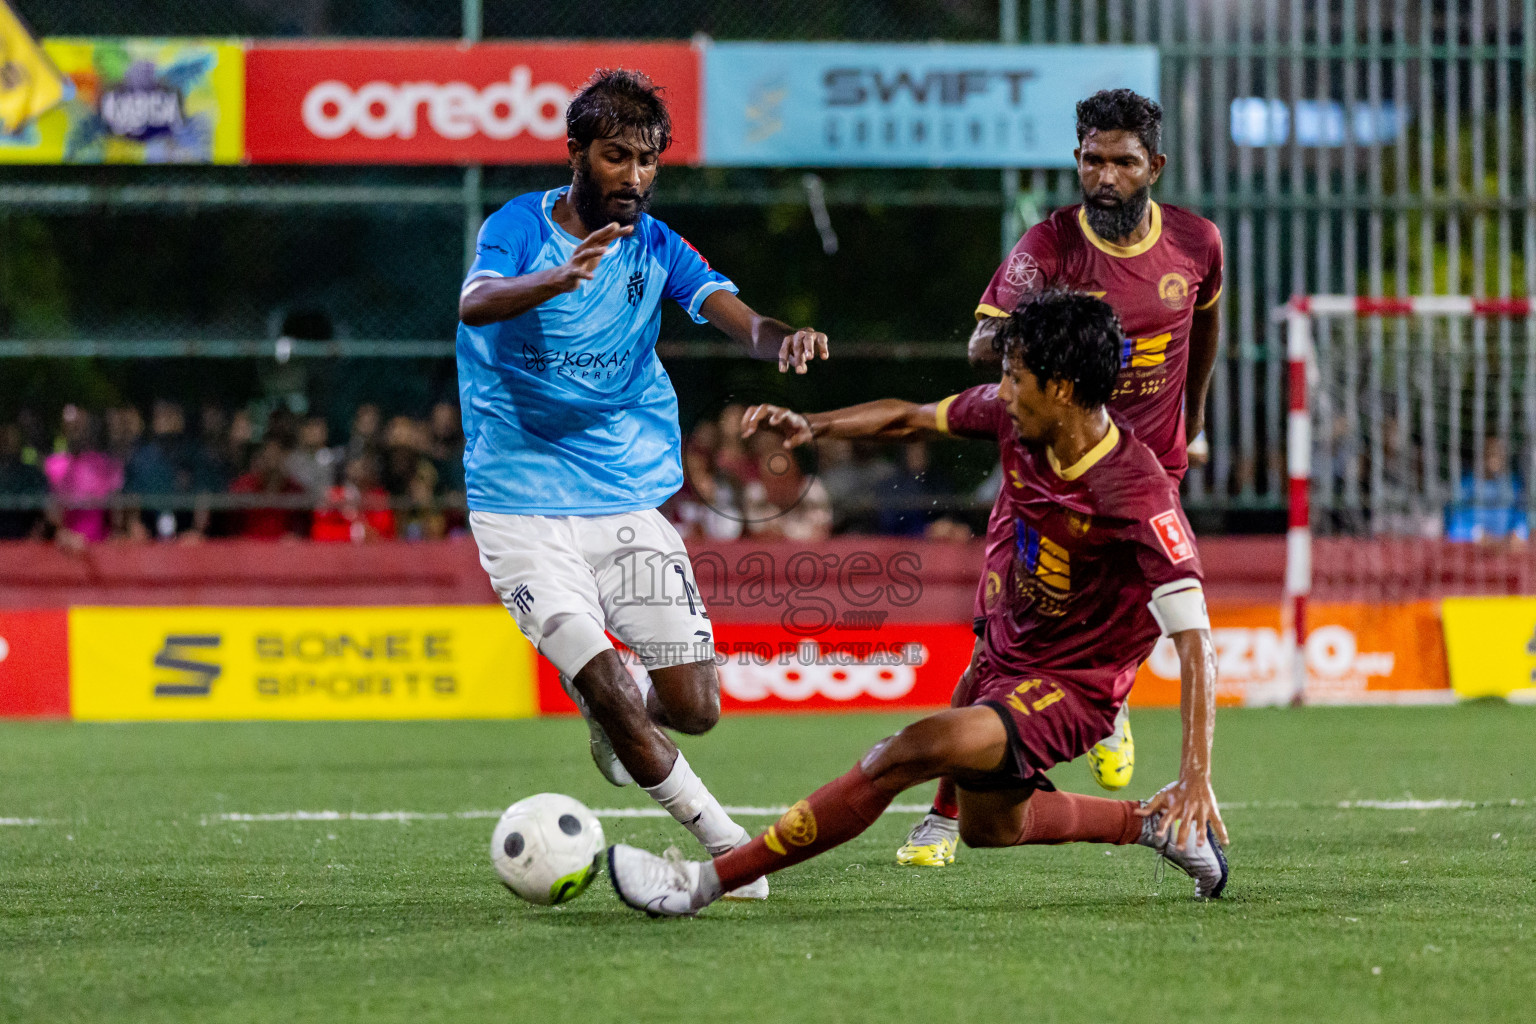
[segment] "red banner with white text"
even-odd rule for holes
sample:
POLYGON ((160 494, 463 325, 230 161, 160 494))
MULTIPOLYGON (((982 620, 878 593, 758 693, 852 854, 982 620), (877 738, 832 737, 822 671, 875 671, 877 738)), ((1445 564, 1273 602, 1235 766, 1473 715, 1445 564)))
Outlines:
POLYGON ((571 99, 595 69, 620 67, 642 71, 662 86, 673 124, 673 142, 664 160, 695 164, 699 159, 699 53, 686 43, 496 43, 469 45, 446 43, 388 42, 322 45, 255 43, 246 54, 246 149, 249 162, 317 164, 563 164, 567 161, 565 111, 571 99))

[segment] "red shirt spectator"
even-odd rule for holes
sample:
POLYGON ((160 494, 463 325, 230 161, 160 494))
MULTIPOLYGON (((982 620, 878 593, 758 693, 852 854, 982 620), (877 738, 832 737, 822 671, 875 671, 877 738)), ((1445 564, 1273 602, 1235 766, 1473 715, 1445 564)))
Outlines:
POLYGON ((389 505, 389 495, 379 483, 377 458, 369 453, 352 458, 346 465, 346 483, 329 489, 325 507, 316 510, 310 536, 315 541, 337 542, 392 539, 396 536, 395 516, 389 505))
MULTIPOLYGON (((229 487, 230 494, 305 495, 305 488, 286 474, 283 467, 285 453, 281 444, 273 439, 262 444, 253 457, 249 470, 235 479, 229 487)), ((246 539, 276 540, 288 536, 303 537, 305 513, 300 509, 252 507, 238 510, 234 514, 237 535, 246 539)))

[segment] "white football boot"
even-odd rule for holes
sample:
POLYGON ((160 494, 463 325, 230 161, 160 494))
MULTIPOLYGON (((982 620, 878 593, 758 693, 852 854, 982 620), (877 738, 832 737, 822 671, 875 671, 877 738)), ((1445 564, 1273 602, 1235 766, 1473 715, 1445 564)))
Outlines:
POLYGON ((710 901, 700 893, 700 862, 685 861, 672 849, 665 858, 624 844, 609 846, 607 853, 609 877, 616 893, 624 903, 653 917, 693 916, 710 901))
POLYGON ((592 757, 600 773, 614 786, 621 787, 631 785, 634 780, 617 756, 602 726, 593 719, 587 704, 574 685, 573 681, 562 673, 559 677, 561 687, 574 702, 589 728, 589 744, 592 757))
POLYGON ((954 862, 959 840, 958 821, 930 811, 912 827, 905 844, 897 850, 897 861, 898 865, 941 867, 954 862))
POLYGON ((1182 846, 1176 844, 1177 822, 1167 838, 1157 836, 1157 828, 1165 816, 1160 812, 1143 819, 1142 832, 1137 842, 1156 851, 1195 880, 1197 898, 1212 899, 1221 897, 1228 880, 1228 865, 1223 849, 1212 828, 1207 826, 1204 844, 1197 843, 1195 834, 1191 834, 1182 846))

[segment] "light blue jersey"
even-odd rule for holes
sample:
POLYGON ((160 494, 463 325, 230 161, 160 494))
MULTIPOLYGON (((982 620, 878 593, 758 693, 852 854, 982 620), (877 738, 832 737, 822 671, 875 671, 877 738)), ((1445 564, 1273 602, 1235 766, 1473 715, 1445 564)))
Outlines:
MULTIPOLYGON (((710 293, 738 290, 685 241, 657 219, 642 214, 632 234, 611 244, 592 280, 513 319, 477 328, 459 324, 456 345, 465 445, 468 508, 484 512, 551 515, 600 515, 657 508, 682 486, 681 441, 676 394, 654 350, 659 331, 661 298, 671 298, 702 324, 700 308, 710 293)), ((476 258, 466 279, 520 276, 565 264, 580 241, 555 224, 552 206, 569 188, 518 196, 488 218, 480 231, 476 258)))

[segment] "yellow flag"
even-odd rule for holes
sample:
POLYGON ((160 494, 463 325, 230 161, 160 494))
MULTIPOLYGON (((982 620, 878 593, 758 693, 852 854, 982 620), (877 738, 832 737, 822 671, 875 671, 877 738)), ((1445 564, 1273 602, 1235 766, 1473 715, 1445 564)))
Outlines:
POLYGON ((57 69, 6 1, 0 0, 0 131, 13 134, 28 122, 64 101, 71 84, 57 69))

